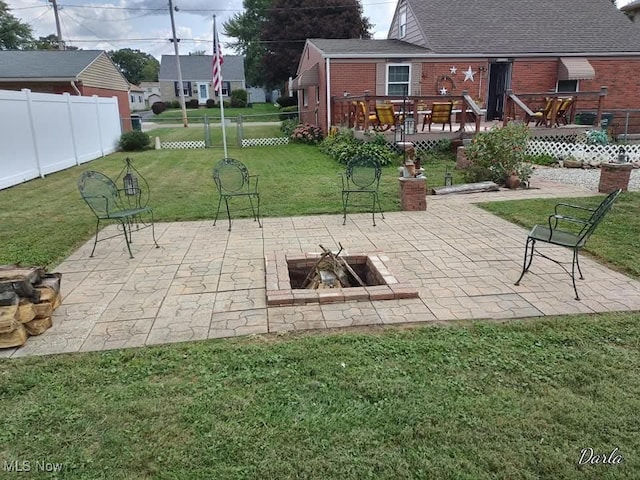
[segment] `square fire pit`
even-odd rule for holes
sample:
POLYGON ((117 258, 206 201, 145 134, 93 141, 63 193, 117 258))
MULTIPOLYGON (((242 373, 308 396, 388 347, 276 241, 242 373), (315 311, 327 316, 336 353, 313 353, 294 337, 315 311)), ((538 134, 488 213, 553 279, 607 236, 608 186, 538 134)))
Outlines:
POLYGON ((276 253, 265 256, 265 265, 267 296, 267 305, 272 306, 298 305, 313 303, 331 303, 353 301, 388 300, 395 299, 414 298, 418 297, 417 289, 408 284, 401 283, 392 275, 379 255, 358 254, 341 256, 365 283, 365 287, 332 288, 326 289, 304 289, 300 288, 310 270, 314 267, 321 254, 308 254, 287 255, 276 253))

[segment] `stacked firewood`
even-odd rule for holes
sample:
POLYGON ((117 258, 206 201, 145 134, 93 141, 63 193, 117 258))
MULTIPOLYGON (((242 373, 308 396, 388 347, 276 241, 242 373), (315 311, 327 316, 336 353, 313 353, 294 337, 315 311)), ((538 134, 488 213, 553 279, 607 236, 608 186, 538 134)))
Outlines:
POLYGON ((57 273, 47 274, 43 268, 37 267, 22 267, 15 265, 0 266, 0 348, 5 348, 21 346, 25 343, 29 335, 39 335, 52 326, 52 313, 61 304, 60 288, 61 274, 57 273))
POLYGON ((320 257, 310 271, 303 283, 301 288, 310 289, 344 288, 360 286, 364 287, 366 285, 344 258, 339 256, 342 251, 342 247, 339 243, 341 249, 335 254, 321 245, 319 245, 323 252, 320 257))

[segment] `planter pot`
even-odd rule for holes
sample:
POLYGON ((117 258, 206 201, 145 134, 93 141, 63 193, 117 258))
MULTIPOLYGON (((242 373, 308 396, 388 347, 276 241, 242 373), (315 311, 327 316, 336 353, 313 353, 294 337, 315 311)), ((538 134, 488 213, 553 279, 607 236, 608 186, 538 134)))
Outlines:
POLYGON ((505 186, 510 189, 517 189, 521 185, 521 181, 519 177, 515 175, 511 175, 506 179, 505 184, 505 186))

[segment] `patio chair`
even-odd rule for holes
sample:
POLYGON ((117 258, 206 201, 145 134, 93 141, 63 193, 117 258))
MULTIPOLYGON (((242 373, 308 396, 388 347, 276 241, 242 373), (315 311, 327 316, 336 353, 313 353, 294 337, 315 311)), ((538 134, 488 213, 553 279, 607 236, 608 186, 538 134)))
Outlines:
POLYGON ((393 108, 393 105, 387 104, 380 104, 375 106, 376 114, 376 119, 377 123, 374 127, 374 130, 379 131, 385 131, 396 125, 397 121, 398 121, 393 108))
POLYGON ((366 105, 365 101, 357 101, 357 124, 364 126, 365 124, 365 119, 367 119, 369 125, 375 127, 378 122, 378 118, 376 112, 369 112, 366 105))
POLYGON ((574 97, 571 97, 563 99, 557 111, 556 116, 556 125, 559 126, 561 121, 566 125, 568 125, 569 120, 567 116, 570 112, 572 106, 574 102, 574 97))
POLYGON ((98 242, 119 236, 118 234, 98 239, 99 229, 101 221, 115 221, 119 223, 122 230, 130 257, 134 259, 130 245, 132 241, 132 227, 135 222, 136 230, 150 226, 152 230, 152 235, 155 246, 160 248, 155 238, 153 213, 152 208, 147 206, 148 194, 140 185, 147 185, 132 174, 124 182, 124 189, 119 189, 114 181, 102 173, 94 171, 86 171, 81 176, 78 182, 78 186, 81 196, 97 218, 95 239, 93 249, 89 257, 93 257, 98 242), (150 222, 146 224, 142 219, 145 214, 149 216, 150 222))
POLYGON ((448 124, 452 132, 452 122, 451 118, 452 116, 453 102, 433 102, 431 109, 431 113, 425 116, 423 120, 422 129, 423 131, 428 122, 428 131, 431 132, 431 126, 433 123, 438 124, 442 124, 442 129, 444 132, 445 125, 448 124))
POLYGON ((380 162, 374 158, 362 156, 355 156, 348 162, 346 170, 342 175, 343 226, 346 222, 346 216, 350 201, 354 195, 362 197, 370 197, 370 203, 364 204, 359 204, 351 203, 351 206, 364 207, 371 207, 373 226, 376 226, 375 219, 376 208, 384 218, 384 214, 380 205, 378 189, 382 170, 380 162))
POLYGON ((555 206, 554 213, 548 217, 548 225, 535 225, 528 235, 526 242, 522 273, 514 285, 519 285, 524 275, 530 268, 534 254, 550 260, 559 265, 571 276, 576 300, 580 300, 575 283, 575 270, 577 266, 580 279, 584 279, 579 264, 579 251, 584 248, 588 239, 595 230, 622 191, 620 188, 611 193, 595 208, 559 203, 555 206), (564 266, 569 262, 561 262, 542 253, 536 249, 536 242, 540 242, 565 247, 571 249, 573 253, 571 272, 564 266), (567 225, 564 229, 559 228, 559 224, 567 225), (570 215, 560 213, 565 211, 570 215))
MULTIPOLYGON (((525 122, 528 125, 530 121, 535 120, 535 126, 539 127, 540 126, 551 127, 552 109, 556 106, 558 112, 563 101, 560 99, 546 98, 546 102, 544 108, 534 113, 533 116, 527 115, 525 122)), ((558 118, 556 112, 556 123, 558 118)))
POLYGON ((229 225, 228 231, 231 231, 231 218, 229 205, 229 201, 235 197, 243 197, 248 199, 254 220, 258 222, 259 227, 262 228, 259 216, 260 210, 260 199, 258 189, 258 175, 249 175, 247 167, 240 161, 230 158, 224 158, 217 163, 213 170, 213 179, 219 192, 219 199, 214 222, 215 227, 218 218, 222 200, 224 199, 226 207, 229 225), (257 202, 257 208, 254 208, 254 198, 257 202))

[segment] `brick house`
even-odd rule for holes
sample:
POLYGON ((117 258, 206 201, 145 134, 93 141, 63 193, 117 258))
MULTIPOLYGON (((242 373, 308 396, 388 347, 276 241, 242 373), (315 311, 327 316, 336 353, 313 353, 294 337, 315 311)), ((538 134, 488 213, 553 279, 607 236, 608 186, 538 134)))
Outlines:
POLYGON ((294 81, 301 107, 302 122, 317 123, 326 131, 332 123, 332 97, 360 96, 368 92, 372 95, 416 95, 459 94, 465 90, 487 108, 487 119, 500 119, 504 112, 504 93, 511 88, 515 93, 599 91, 601 86, 609 87, 605 109, 640 109, 640 35, 640 30, 608 0, 513 0, 506 2, 485 0, 399 0, 386 39, 374 40, 346 39, 307 39, 294 81))
MULTIPOLYGON (((200 105, 205 105, 208 98, 213 98, 218 103, 218 95, 211 90, 212 80, 212 55, 180 55, 180 63, 185 100, 197 99, 200 105)), ((240 56, 225 55, 222 67, 222 95, 225 100, 229 100, 232 90, 241 89, 246 89, 244 66, 244 57, 240 56)), ((162 55, 159 76, 160 95, 165 102, 180 99, 177 64, 175 55, 162 55)))
POLYGON ((123 130, 130 130, 129 83, 112 61, 106 52, 94 50, 63 51, 55 50, 44 50, 42 51, 0 51, 0 89, 9 90, 29 89, 34 92, 61 94, 66 92, 72 95, 107 97, 117 97, 120 116, 122 120, 123 130))

